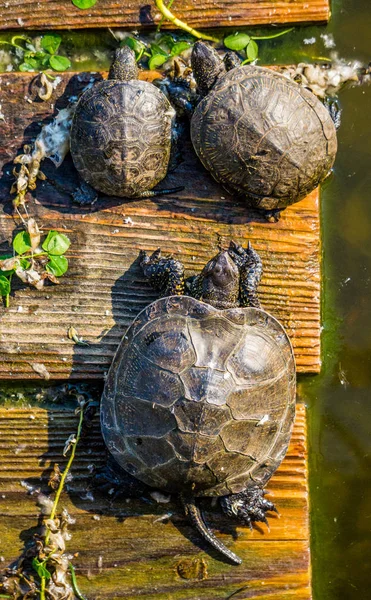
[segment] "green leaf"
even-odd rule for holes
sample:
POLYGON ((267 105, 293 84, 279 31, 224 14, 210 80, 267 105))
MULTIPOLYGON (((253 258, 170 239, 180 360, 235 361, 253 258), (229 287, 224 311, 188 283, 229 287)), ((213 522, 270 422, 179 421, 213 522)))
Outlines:
POLYGON ((72 0, 72 3, 77 7, 82 10, 85 10, 90 8, 96 4, 97 0, 72 0))
POLYGON ((68 261, 66 257, 62 256, 49 256, 49 261, 46 266, 46 270, 51 273, 57 277, 62 276, 68 269, 68 261))
POLYGON ((249 62, 251 62, 257 59, 259 50, 258 45, 252 38, 246 48, 246 56, 249 62))
POLYGON ((1 274, 0 277, 0 295, 3 296, 8 296, 10 293, 11 288, 9 279, 4 275, 1 274))
POLYGON ((163 34, 160 38, 156 38, 156 41, 152 43, 151 47, 156 49, 156 53, 158 53, 158 49, 160 49, 167 54, 168 54, 176 42, 171 34, 163 34))
POLYGON ((70 242, 69 238, 65 235, 51 229, 48 234, 41 247, 49 254, 58 256, 64 254, 70 246, 70 242))
POLYGON ((67 57, 58 55, 52 55, 49 60, 49 63, 51 68, 56 71, 64 71, 71 67, 71 63, 69 59, 67 57))
POLYGON ((150 59, 148 65, 149 63, 149 68, 150 70, 154 70, 158 67, 165 63, 168 59, 168 55, 158 54, 154 54, 150 59))
POLYGON ((47 52, 51 54, 55 54, 57 51, 61 43, 62 39, 59 35, 55 34, 47 34, 42 37, 41 42, 41 47, 47 52))
POLYGON ((248 45, 250 41, 250 36, 244 33, 240 33, 236 33, 228 36, 224 39, 224 45, 229 49, 235 51, 240 51, 244 49, 248 45))
POLYGON ((51 578, 51 574, 45 566, 44 562, 39 561, 35 556, 32 561, 32 566, 40 578, 44 577, 47 581, 51 578))
POLYGON ((31 262, 28 260, 24 258, 21 258, 20 261, 20 266, 25 270, 31 267, 31 262))
POLYGON ((177 42, 172 46, 171 53, 172 56, 177 56, 189 48, 191 44, 188 42, 184 41, 181 41, 177 42))
POLYGON ((137 59, 139 59, 142 55, 146 47, 145 44, 138 40, 132 37, 128 36, 122 41, 121 46, 129 46, 135 53, 137 59))
POLYGON ((152 56, 158 55, 159 54, 167 57, 169 56, 169 52, 159 45, 155 43, 152 43, 151 46, 151 50, 152 56))
POLYGON ((12 244, 15 251, 19 254, 23 254, 30 251, 31 249, 31 242, 29 233, 25 231, 20 231, 15 237, 12 244))
POLYGON ((28 58, 19 66, 19 70, 23 72, 32 72, 36 70, 40 70, 41 66, 40 62, 37 60, 33 58, 28 58))

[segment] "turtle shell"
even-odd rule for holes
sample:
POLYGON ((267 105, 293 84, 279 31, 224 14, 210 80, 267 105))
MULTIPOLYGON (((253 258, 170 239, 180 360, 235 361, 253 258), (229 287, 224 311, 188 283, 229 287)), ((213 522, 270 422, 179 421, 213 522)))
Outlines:
POLYGON ((266 68, 249 66, 240 66, 229 71, 197 106, 191 121, 191 136, 196 153, 205 167, 228 191, 244 195, 251 206, 266 209, 283 208, 301 199, 313 190, 328 174, 333 165, 337 149, 336 129, 327 109, 313 94, 285 77, 266 68))
POLYGON ((288 446, 295 414, 295 364, 291 344, 281 324, 266 312, 253 308, 239 308, 220 311, 207 304, 186 296, 174 296, 155 301, 138 315, 121 342, 109 372, 102 399, 101 416, 102 430, 106 445, 117 461, 125 470, 150 486, 173 492, 191 492, 197 496, 220 496, 238 492, 252 485, 264 485, 284 458, 288 446))
POLYGON ((78 102, 72 123, 71 138, 71 152, 74 164, 82 178, 93 187, 102 193, 124 197, 134 197, 152 188, 166 176, 170 156, 172 123, 175 113, 165 95, 151 83, 136 80, 128 81, 107 80, 98 83, 84 93, 78 102))

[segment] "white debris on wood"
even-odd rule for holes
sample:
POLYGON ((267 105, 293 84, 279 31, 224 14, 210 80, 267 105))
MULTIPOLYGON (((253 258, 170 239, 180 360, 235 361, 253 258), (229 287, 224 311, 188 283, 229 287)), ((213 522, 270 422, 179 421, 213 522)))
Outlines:
POLYGON ((164 494, 156 490, 152 492, 151 491, 150 496, 158 503, 169 503, 170 501, 170 495, 164 494))
POLYGON ((269 415, 267 414, 265 414, 256 424, 257 428, 259 426, 265 425, 264 424, 269 421, 269 415))
POLYGON ((70 131, 75 107, 71 106, 61 110, 55 118, 48 124, 44 126, 35 141, 35 149, 33 155, 36 153, 41 161, 45 158, 50 158, 57 168, 61 165, 70 148, 70 131))
POLYGON ((33 370, 42 377, 47 380, 51 379, 50 378, 50 374, 45 365, 41 363, 29 363, 33 370))

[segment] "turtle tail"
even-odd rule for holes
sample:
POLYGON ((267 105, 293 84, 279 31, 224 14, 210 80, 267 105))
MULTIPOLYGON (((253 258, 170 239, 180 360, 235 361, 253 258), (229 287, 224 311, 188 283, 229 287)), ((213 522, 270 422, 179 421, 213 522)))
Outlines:
POLYGON ((169 194, 173 194, 178 192, 184 190, 184 186, 180 186, 172 188, 157 190, 146 190, 142 192, 141 192, 134 197, 138 198, 147 198, 152 197, 169 194))
POLYGON ((192 524, 202 536, 205 539, 218 551, 235 564, 241 564, 242 560, 225 546, 221 541, 216 538, 206 525, 203 519, 200 509, 196 506, 194 497, 190 496, 186 497, 181 494, 181 499, 186 515, 192 524))

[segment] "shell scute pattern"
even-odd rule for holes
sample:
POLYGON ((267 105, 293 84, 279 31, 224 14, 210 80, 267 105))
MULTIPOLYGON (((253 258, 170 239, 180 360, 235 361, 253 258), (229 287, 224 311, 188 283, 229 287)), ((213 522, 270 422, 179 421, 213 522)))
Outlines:
POLYGON ((266 482, 281 461, 287 448, 295 409, 295 368, 291 345, 281 325, 270 315, 254 308, 240 308, 220 311, 194 299, 182 296, 157 300, 139 315, 121 343, 109 373, 102 401, 102 429, 108 447, 122 467, 147 484, 175 492, 189 489, 196 495, 214 496, 235 493, 257 481, 266 482))
POLYGON ((318 184, 330 170, 333 164, 337 147, 335 128, 327 109, 307 91, 280 75, 263 68, 251 67, 238 67, 228 72, 196 108, 191 125, 191 138, 197 154, 207 170, 229 191, 237 191, 256 206, 266 209, 282 208, 302 198, 318 184))
POLYGON ((153 187, 165 177, 170 157, 172 124, 175 113, 166 97, 153 85, 143 81, 122 81, 110 80, 97 83, 92 89, 84 93, 77 106, 73 121, 71 140, 71 151, 75 166, 84 180, 98 190, 109 195, 126 196, 130 197, 153 187))

